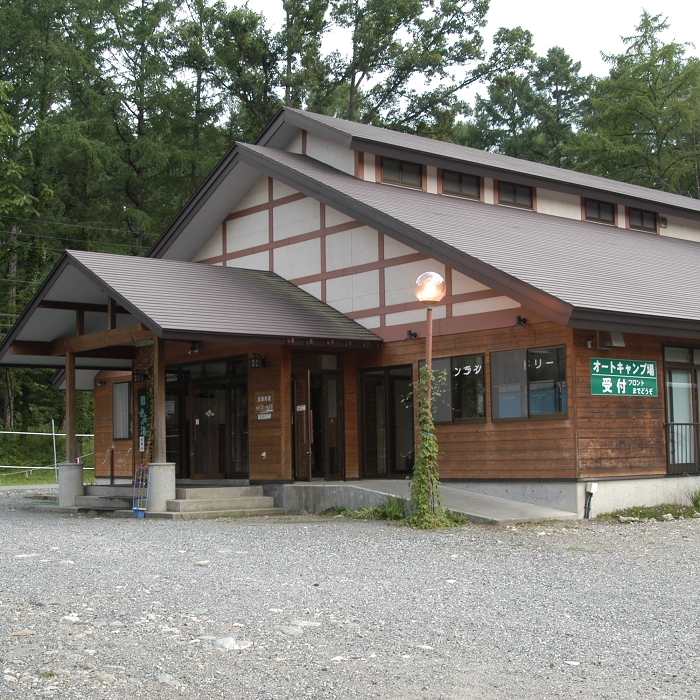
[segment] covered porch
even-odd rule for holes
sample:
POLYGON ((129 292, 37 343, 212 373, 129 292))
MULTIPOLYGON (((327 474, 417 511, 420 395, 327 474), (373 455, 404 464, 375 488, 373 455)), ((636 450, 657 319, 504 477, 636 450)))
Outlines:
POLYGON ((66 456, 60 470, 59 505, 72 506, 83 493, 82 466, 76 461, 76 375, 94 372, 96 476, 100 485, 130 485, 135 464, 150 464, 151 479, 150 512, 165 512, 167 501, 175 498, 176 478, 201 483, 224 480, 233 483, 286 483, 313 478, 312 375, 322 378, 322 397, 328 407, 335 400, 328 427, 336 429, 335 450, 325 456, 329 478, 346 478, 345 464, 340 465, 341 447, 356 453, 357 428, 337 421, 347 407, 342 387, 355 383, 356 353, 381 346, 380 337, 274 273, 146 258, 67 251, 0 347, 0 365, 64 368, 66 404, 66 456))

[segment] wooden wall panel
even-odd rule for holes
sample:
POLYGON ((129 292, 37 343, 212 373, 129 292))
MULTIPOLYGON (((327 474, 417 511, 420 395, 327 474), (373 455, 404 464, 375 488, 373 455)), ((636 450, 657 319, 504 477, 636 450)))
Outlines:
MULTIPOLYGON (((482 422, 443 424, 436 425, 436 434, 440 448, 440 477, 447 479, 575 478, 576 474, 575 431, 575 414, 572 392, 567 393, 567 415, 561 418, 528 419, 498 422, 491 422, 490 377, 490 363, 487 357, 485 371, 487 420, 482 422)), ((565 345, 567 349, 567 385, 572 386, 573 380, 572 330, 550 322, 522 327, 511 327, 434 337, 434 358, 442 357, 525 348, 565 345)), ((366 368, 397 364, 412 364, 416 377, 418 360, 425 358, 425 339, 419 338, 414 340, 386 343, 380 350, 358 353, 358 366, 366 368)))
POLYGON ((595 478, 663 475, 667 473, 666 439, 664 427, 665 409, 663 370, 663 338, 624 333, 625 347, 602 351, 595 348, 596 331, 577 331, 573 333, 576 364, 576 383, 575 388, 578 411, 578 434, 579 474, 581 478, 595 478), (611 357, 623 359, 652 360, 657 362, 659 397, 643 397, 591 396, 590 357, 611 357), (588 349, 586 342, 593 340, 593 349, 588 349))
POLYGON ((114 383, 130 380, 131 373, 127 372, 103 371, 96 375, 94 389, 94 449, 95 477, 110 478, 110 458, 107 451, 114 447, 114 477, 133 478, 133 442, 129 440, 113 440, 113 422, 112 418, 113 408, 112 387, 114 383), (97 386, 97 380, 105 381, 103 386, 97 386))

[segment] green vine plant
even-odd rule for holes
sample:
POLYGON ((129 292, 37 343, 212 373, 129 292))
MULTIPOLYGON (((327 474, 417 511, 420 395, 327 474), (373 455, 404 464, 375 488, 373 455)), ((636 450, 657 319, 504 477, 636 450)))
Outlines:
POLYGON ((412 515, 408 520, 408 525, 422 529, 433 529, 463 524, 465 519, 445 509, 442 504, 439 491, 440 482, 438 468, 439 449, 437 439, 434 432, 432 405, 434 398, 439 395, 447 380, 446 372, 442 371, 436 376, 431 367, 425 365, 420 368, 418 381, 414 383, 414 392, 417 398, 418 436, 415 465, 411 479, 411 505, 412 515), (433 387, 429 396, 428 387, 433 387))

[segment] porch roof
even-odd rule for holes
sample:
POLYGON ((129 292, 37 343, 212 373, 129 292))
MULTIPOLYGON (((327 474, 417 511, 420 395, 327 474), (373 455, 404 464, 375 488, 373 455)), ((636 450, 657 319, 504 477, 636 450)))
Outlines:
MULTIPOLYGON (((84 313, 85 335, 105 331, 108 297, 117 301, 116 329, 141 324, 160 338, 185 341, 231 340, 304 344, 337 342, 351 345, 376 347, 383 341, 371 331, 274 273, 168 260, 79 251, 66 252, 0 346, 0 364, 20 366, 63 366, 61 349, 51 343, 75 336, 77 310, 84 313), (29 352, 35 347, 42 351, 29 352)), ((95 369, 128 369, 132 365, 126 353, 93 352, 76 356, 76 367, 95 369)), ((139 342, 127 340, 121 346, 133 345, 139 342)))

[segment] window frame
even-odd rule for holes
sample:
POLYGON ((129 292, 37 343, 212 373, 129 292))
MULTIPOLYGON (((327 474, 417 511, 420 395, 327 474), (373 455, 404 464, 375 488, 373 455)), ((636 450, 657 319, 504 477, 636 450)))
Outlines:
POLYGON ((654 211, 642 209, 638 207, 631 207, 627 206, 626 211, 627 227, 631 230, 659 234, 659 213, 654 211), (641 226, 632 226, 632 211, 639 211, 642 215, 642 221, 644 213, 653 215, 655 224, 653 228, 648 228, 641 226))
MULTIPOLYGON (((449 368, 447 375, 447 382, 449 382, 449 386, 443 390, 441 395, 449 395, 450 420, 441 420, 436 418, 436 414, 439 409, 434 405, 440 401, 440 396, 436 396, 433 405, 433 417, 435 425, 449 425, 457 423, 482 423, 488 421, 487 396, 486 365, 486 351, 466 352, 466 351, 458 355, 451 355, 447 356, 433 357, 432 364, 434 372, 440 372, 444 369, 441 367, 436 370, 435 365, 447 363, 449 368), (453 401, 453 383, 454 379, 455 359, 461 357, 475 357, 476 355, 482 359, 481 371, 484 402, 484 415, 464 418, 458 418, 454 416, 453 401)), ((425 358, 418 359, 418 374, 425 363, 425 358)))
POLYGON ((613 227, 617 226, 617 206, 615 203, 586 197, 582 197, 582 208, 583 220, 588 221, 593 223, 597 223, 613 227), (598 210, 600 213, 600 204, 608 204, 612 206, 613 210, 613 220, 609 221, 601 218, 589 217, 587 210, 588 204, 589 202, 598 204, 598 210))
POLYGON ((528 185, 524 185, 505 180, 496 180, 494 188, 497 204, 503 206, 507 206, 525 210, 536 211, 536 191, 535 187, 528 185), (515 202, 502 201, 501 190, 501 185, 510 185, 514 187, 514 192, 515 202), (529 205, 517 203, 517 191, 519 187, 522 188, 526 188, 530 190, 530 203, 529 205))
POLYGON ((483 179, 477 175, 473 175, 468 173, 463 173, 446 169, 440 169, 439 179, 440 185, 440 193, 445 195, 467 199, 474 201, 483 201, 483 179), (459 176, 460 180, 460 192, 446 191, 445 188, 445 173, 451 173, 459 176), (473 196, 469 194, 464 194, 462 186, 462 177, 474 178, 476 180, 477 188, 477 195, 473 196))
POLYGON ((424 185, 424 167, 422 164, 396 158, 381 156, 380 159, 380 178, 382 183, 397 186, 405 187, 418 190, 422 190, 424 185), (403 165, 406 164, 417 166, 419 171, 419 184, 415 184, 404 182, 402 178, 403 174, 403 165), (399 180, 388 179, 385 175, 385 160, 391 160, 399 163, 399 180))
POLYGON ((569 397, 568 390, 567 369, 568 361, 566 344, 556 344, 558 345, 537 346, 493 351, 489 353, 489 363, 491 403, 491 411, 490 418, 493 423, 539 420, 564 420, 569 418, 568 409, 568 401, 569 397), (566 393, 564 411, 556 413, 540 414, 530 414, 530 387, 531 381, 529 373, 529 352, 536 350, 559 350, 563 348, 564 365, 563 380, 566 393), (493 354, 524 351, 526 360, 525 377, 527 415, 523 416, 500 418, 502 417, 494 417, 494 409, 495 403, 493 399, 494 376, 493 369, 493 354))
POLYGON ((112 382, 112 440, 133 440, 133 388, 131 380, 112 382), (122 386, 126 384, 128 391, 127 403, 128 411, 127 421, 128 431, 128 435, 117 435, 116 410, 115 401, 116 403, 116 394, 115 390, 117 386, 122 386))

